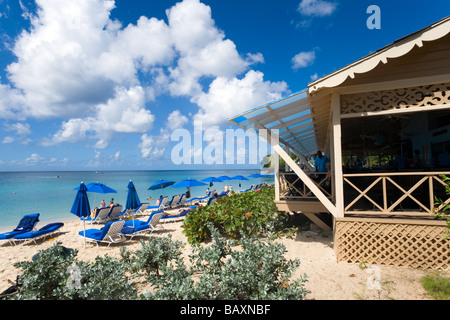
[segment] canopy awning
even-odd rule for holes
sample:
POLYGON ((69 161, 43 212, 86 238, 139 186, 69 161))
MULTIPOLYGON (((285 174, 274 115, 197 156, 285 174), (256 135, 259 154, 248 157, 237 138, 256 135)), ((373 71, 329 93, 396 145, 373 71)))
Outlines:
POLYGON ((318 149, 325 146, 327 128, 329 124, 329 112, 317 114, 317 109, 313 109, 309 102, 307 90, 305 90, 248 111, 229 120, 231 122, 243 128, 255 132, 257 135, 261 129, 274 130, 278 130, 280 143, 306 156, 316 153, 318 149))

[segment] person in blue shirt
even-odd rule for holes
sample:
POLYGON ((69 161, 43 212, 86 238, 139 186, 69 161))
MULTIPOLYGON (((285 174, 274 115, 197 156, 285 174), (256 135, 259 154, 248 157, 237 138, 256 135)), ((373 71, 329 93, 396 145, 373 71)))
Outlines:
POLYGON ((327 164, 329 161, 328 157, 326 156, 319 150, 318 152, 317 150, 317 156, 315 159, 315 164, 316 172, 328 172, 327 165, 327 164))

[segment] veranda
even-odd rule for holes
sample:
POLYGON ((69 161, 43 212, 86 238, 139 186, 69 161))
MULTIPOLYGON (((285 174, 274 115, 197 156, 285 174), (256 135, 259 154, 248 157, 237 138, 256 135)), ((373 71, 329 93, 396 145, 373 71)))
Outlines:
POLYGON ((241 127, 256 132, 265 128, 274 134, 277 130, 279 139, 270 139, 273 148, 287 164, 281 169, 276 156, 275 167, 276 204, 279 210, 304 214, 320 227, 326 230, 333 229, 335 250, 338 261, 363 262, 428 269, 448 269, 450 240, 445 238, 446 224, 434 214, 450 202, 450 195, 446 194, 442 175, 450 175, 450 16, 439 21, 335 72, 310 83, 308 89, 242 114, 229 120, 241 127), (320 149, 330 158, 330 171, 322 173, 315 172, 311 159, 320 149), (444 203, 436 206, 436 199, 441 199, 444 203))

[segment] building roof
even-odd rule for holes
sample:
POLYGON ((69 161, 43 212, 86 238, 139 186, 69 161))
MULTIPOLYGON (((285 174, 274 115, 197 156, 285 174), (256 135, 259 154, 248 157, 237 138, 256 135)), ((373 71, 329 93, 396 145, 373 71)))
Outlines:
POLYGON ((351 64, 317 80, 309 84, 307 89, 248 111, 228 120, 245 129, 258 133, 260 129, 279 130, 280 142, 288 147, 297 151, 306 156, 314 154, 319 150, 325 150, 326 148, 331 117, 331 90, 326 90, 338 86, 348 79, 353 79, 359 74, 367 73, 376 68, 380 63, 387 64, 389 59, 402 57, 416 47, 422 47, 424 42, 437 40, 450 33, 450 16, 449 16, 421 30, 402 38, 383 48, 351 64))

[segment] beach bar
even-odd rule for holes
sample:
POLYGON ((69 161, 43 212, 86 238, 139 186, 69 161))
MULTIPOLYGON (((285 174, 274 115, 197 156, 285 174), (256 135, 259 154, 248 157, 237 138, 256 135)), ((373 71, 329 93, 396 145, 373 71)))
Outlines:
POLYGON ((280 211, 303 214, 322 229, 333 231, 335 253, 338 261, 357 263, 361 262, 418 268, 448 270, 450 239, 446 239, 447 224, 435 214, 450 203, 450 195, 446 193, 443 175, 450 177, 450 16, 399 40, 361 59, 309 84, 305 90, 246 112, 231 119, 232 123, 257 134, 262 131, 267 132, 268 140, 279 157, 275 157, 275 202, 280 211), (330 159, 328 170, 316 173, 314 161, 319 149, 330 159), (280 167, 280 157, 285 164, 280 167))

